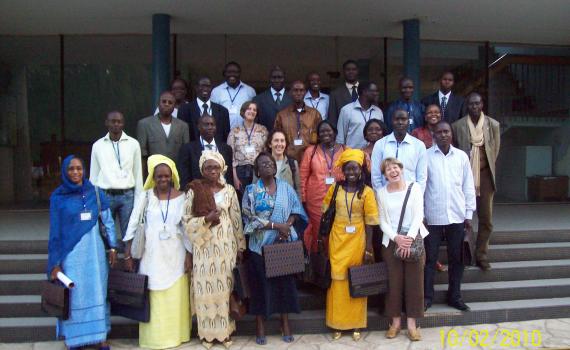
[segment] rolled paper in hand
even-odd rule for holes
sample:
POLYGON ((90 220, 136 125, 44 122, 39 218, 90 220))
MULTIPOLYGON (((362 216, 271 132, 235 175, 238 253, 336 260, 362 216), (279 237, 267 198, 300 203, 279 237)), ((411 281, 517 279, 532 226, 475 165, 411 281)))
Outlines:
POLYGON ((67 276, 62 272, 58 272, 57 275, 56 274, 58 280, 63 283, 66 287, 71 289, 72 288, 74 287, 74 282, 67 276))

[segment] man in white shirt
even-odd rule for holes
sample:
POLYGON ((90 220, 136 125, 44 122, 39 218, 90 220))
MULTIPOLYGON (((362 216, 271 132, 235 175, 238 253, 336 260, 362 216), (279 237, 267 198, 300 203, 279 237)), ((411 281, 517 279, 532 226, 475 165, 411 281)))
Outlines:
POLYGON ((230 125, 230 130, 237 126, 241 125, 243 121, 240 115, 240 109, 243 103, 253 100, 256 95, 256 93, 254 89, 240 80, 241 70, 241 66, 236 62, 231 61, 226 64, 223 71, 225 82, 217 86, 212 90, 210 100, 223 106, 229 111, 230 125))
POLYGON ((304 101, 307 106, 317 109, 321 115, 322 119, 326 121, 329 105, 329 95, 325 94, 320 91, 321 87, 321 82, 320 75, 315 72, 310 72, 306 78, 306 82, 308 90, 304 98, 304 101))
POLYGON ((434 295, 434 280, 440 244, 444 235, 447 239, 448 273, 449 279, 447 297, 447 304, 462 311, 469 311, 470 309, 463 301, 461 297, 461 282, 464 266, 461 259, 462 247, 465 234, 471 235, 472 231, 471 219, 476 208, 476 198, 472 171, 468 156, 465 152, 452 146, 452 130, 450 124, 445 121, 440 121, 435 127, 434 137, 436 144, 427 150, 428 175, 424 199, 425 216, 430 234, 424 240, 426 251, 426 263, 424 275, 424 306, 426 310, 431 306, 434 295))
POLYGON ((407 110, 397 109, 394 113, 392 120, 392 126, 393 132, 386 136, 376 142, 372 152, 371 161, 371 174, 373 189, 378 190, 387 184, 387 180, 381 173, 380 166, 383 160, 389 157, 395 158, 401 161, 404 166, 404 176, 407 181, 417 182, 421 187, 423 192, 425 189, 427 174, 426 151, 424 143, 407 133, 409 122, 407 110))
POLYGON ((114 111, 107 114, 105 122, 108 132, 104 137, 96 141, 92 148, 89 179, 92 183, 103 190, 110 202, 110 208, 114 218, 119 220, 119 225, 115 225, 120 229, 120 237, 124 237, 133 207, 135 195, 141 191, 143 185, 141 159, 141 150, 138 141, 123 132, 124 118, 121 112, 114 111))
POLYGON ((371 119, 377 119, 383 121, 383 114, 380 108, 374 105, 375 101, 378 99, 379 91, 377 84, 373 82, 361 82, 358 87, 358 99, 354 102, 347 104, 341 109, 337 126, 338 131, 336 141, 337 143, 346 145, 351 148, 361 149, 367 145, 367 141, 363 137, 363 132, 365 124, 371 119))

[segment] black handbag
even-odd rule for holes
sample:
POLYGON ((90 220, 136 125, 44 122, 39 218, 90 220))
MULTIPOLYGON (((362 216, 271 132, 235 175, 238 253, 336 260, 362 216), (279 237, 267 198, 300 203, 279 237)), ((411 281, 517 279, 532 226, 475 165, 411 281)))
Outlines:
POLYGON ((348 271, 349 287, 349 291, 352 298, 366 297, 378 294, 382 294, 388 292, 388 270, 385 262, 381 262, 370 264, 350 267, 348 271))
MULTIPOLYGON (((410 262, 414 262, 418 261, 423 254, 425 250, 423 236, 418 232, 410 248, 410 256, 404 259, 399 253, 396 246, 394 252, 394 256, 404 261, 410 262)), ((402 207, 398 225, 397 234, 403 235, 407 235, 407 232, 402 232, 402 225, 407 204, 411 191, 412 187, 414 183, 411 183, 408 187, 402 207)))
POLYGON ((121 316, 141 322, 149 322, 150 318, 150 302, 148 286, 148 276, 132 272, 127 272, 114 269, 109 270, 108 285, 108 296, 111 306, 111 314, 121 316))
POLYGON ((234 282, 234 286, 233 291, 236 292, 239 299, 246 299, 250 298, 251 294, 251 289, 248 277, 247 264, 243 263, 238 263, 233 271, 234 282))
POLYGON ((59 282, 43 281, 41 288, 41 310, 50 316, 59 318, 66 321, 69 317, 69 312, 70 290, 59 282))
POLYGON ((110 243, 109 242, 109 238, 106 227, 103 223, 102 219, 101 208, 101 203, 99 189, 96 185, 95 190, 98 209, 98 219, 97 217, 98 222, 99 232, 104 244, 105 250, 107 250, 111 249, 110 243))
POLYGON ((472 265, 473 257, 473 247, 470 238, 470 237, 466 232, 464 239, 462 243, 461 252, 461 261, 464 266, 470 266, 472 265))
POLYGON ((334 222, 336 211, 336 198, 339 186, 336 182, 333 194, 329 203, 327 210, 322 214, 318 234, 322 237, 328 237, 332 228, 334 222))
POLYGON ((327 289, 330 288, 331 282, 331 266, 329 257, 326 254, 324 250, 323 242, 319 240, 318 252, 310 254, 310 269, 312 270, 311 283, 323 289, 327 289))
POLYGON ((304 243, 300 240, 289 242, 276 242, 272 244, 263 246, 262 250, 265 266, 265 273, 267 278, 283 276, 296 274, 304 271, 305 267, 304 250, 304 243))

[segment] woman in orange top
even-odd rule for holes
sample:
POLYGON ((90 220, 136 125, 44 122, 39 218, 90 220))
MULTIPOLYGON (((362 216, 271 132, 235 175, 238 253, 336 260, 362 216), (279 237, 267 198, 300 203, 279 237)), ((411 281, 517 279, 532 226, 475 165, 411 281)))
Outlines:
POLYGON ((343 176, 337 169, 333 171, 333 166, 342 153, 347 147, 336 143, 337 130, 331 123, 325 120, 319 123, 317 129, 317 144, 309 146, 304 153, 300 168, 302 202, 309 217, 309 224, 304 233, 304 242, 306 247, 309 252, 317 252, 317 240, 322 212, 322 203, 329 187, 337 181, 341 180, 343 176))

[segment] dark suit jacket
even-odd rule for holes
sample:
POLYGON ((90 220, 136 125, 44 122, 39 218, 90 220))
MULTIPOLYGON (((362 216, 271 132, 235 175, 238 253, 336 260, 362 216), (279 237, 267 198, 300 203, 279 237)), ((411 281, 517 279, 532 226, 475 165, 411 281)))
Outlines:
MULTIPOLYGON (((189 126, 190 138, 191 141, 199 140, 198 120, 201 115, 197 100, 195 99, 188 103, 181 105, 178 111, 178 118, 186 122, 189 126)), ((211 102, 211 112, 216 121, 216 138, 226 142, 230 131, 229 111, 223 106, 216 103, 211 102)))
POLYGON ((281 110, 292 104, 292 100, 288 93, 285 93, 279 106, 275 102, 270 88, 262 93, 254 97, 253 101, 258 104, 258 115, 257 122, 265 126, 270 133, 274 129, 274 125, 277 113, 281 110))
MULTIPOLYGON (((179 172, 181 189, 186 189, 187 184, 193 180, 202 178, 199 166, 199 160, 201 156, 203 148, 201 142, 199 140, 182 145, 179 153, 177 166, 179 172)), ((225 176, 227 183, 233 186, 233 168, 232 159, 233 159, 231 147, 225 143, 216 139, 216 144, 218 148, 218 152, 222 155, 226 163, 227 169, 225 176)))
POLYGON ((340 110, 347 104, 352 102, 352 98, 351 94, 347 88, 345 83, 343 82, 341 86, 339 86, 332 91, 330 95, 329 107, 327 119, 330 122, 336 127, 340 113, 340 110))
MULTIPOLYGON (((452 123, 466 115, 466 110, 464 106, 464 98, 455 94, 452 92, 449 99, 444 115, 442 115, 442 120, 452 123)), ((439 91, 431 95, 425 97, 421 100, 422 104, 426 107, 431 104, 436 104, 441 108, 439 97, 439 91)))

